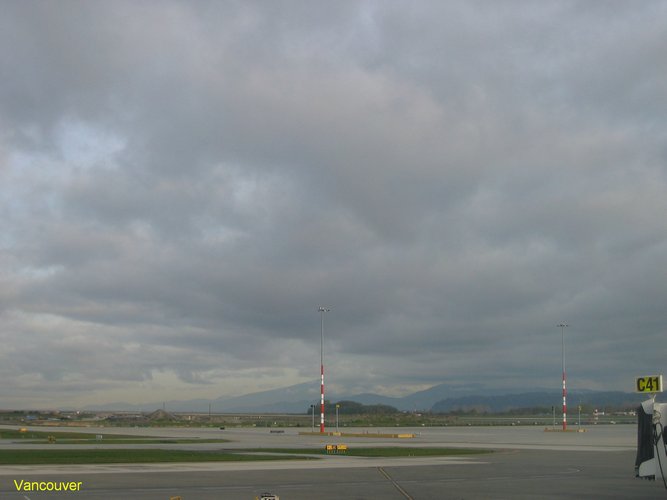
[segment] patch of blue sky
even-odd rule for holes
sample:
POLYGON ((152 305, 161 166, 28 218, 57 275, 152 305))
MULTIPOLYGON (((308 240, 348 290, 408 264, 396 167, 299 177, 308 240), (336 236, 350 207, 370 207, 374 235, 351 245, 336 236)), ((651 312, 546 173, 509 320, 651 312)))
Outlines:
POLYGON ((62 161, 71 168, 83 169, 100 168, 110 168, 114 167, 117 154, 124 150, 127 141, 112 132, 81 121, 67 120, 60 125, 57 132, 57 140, 62 157, 62 161))
POLYGON ((117 155, 125 148, 126 142, 117 135, 82 121, 67 120, 58 126, 55 136, 56 149, 15 149, 9 153, 7 160, 7 168, 3 176, 3 182, 0 186, 0 200, 7 209, 13 212, 27 212, 34 213, 44 210, 53 211, 57 210, 59 196, 62 188, 83 172, 93 169, 111 169, 115 167, 117 155))

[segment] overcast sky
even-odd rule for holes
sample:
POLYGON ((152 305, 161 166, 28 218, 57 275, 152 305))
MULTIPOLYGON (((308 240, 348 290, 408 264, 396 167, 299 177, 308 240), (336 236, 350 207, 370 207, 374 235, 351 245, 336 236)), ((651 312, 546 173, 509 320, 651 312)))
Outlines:
POLYGON ((0 407, 9 408, 78 406, 116 401, 139 402, 238 395, 312 380, 319 391, 320 305, 326 306, 324 343, 327 386, 340 392, 372 391, 398 396, 442 382, 500 388, 561 387, 561 322, 565 320, 565 362, 570 388, 632 390, 635 376, 667 372, 667 2, 646 1, 420 1, 217 1, 3 1, 0 23, 0 407))

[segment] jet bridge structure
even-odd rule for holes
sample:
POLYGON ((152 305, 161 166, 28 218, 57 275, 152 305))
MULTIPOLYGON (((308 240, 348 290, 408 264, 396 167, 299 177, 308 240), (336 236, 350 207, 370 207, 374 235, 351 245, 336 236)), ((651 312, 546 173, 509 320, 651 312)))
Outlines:
POLYGON ((636 378, 636 392, 645 393, 653 396, 641 404, 637 410, 637 431, 638 439, 635 466, 635 477, 659 481, 667 490, 667 445, 665 433, 667 426, 667 403, 660 403, 656 401, 656 395, 663 391, 662 374, 636 378))

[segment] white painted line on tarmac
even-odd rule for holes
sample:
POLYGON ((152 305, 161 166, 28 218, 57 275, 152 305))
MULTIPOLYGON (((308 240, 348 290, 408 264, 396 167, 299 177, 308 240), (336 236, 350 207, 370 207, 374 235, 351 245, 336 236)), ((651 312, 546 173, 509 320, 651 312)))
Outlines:
POLYGON ((407 499, 405 500, 415 500, 392 478, 382 467, 378 467, 379 472, 392 483, 395 488, 407 499))

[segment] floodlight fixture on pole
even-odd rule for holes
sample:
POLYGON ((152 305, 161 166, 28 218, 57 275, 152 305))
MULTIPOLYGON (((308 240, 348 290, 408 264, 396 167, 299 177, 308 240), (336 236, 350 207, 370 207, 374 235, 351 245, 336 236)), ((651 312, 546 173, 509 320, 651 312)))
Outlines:
POLYGON ((325 433, 325 414, 324 410, 325 406, 324 391, 324 375, 323 352, 323 344, 324 322, 324 313, 330 311, 330 309, 320 306, 317 311, 321 313, 321 347, 320 351, 321 357, 321 400, 320 404, 321 408, 320 421, 320 433, 325 433))
POLYGON ((564 328, 569 326, 566 322, 562 322, 556 326, 561 328, 562 338, 562 399, 563 397, 562 406, 562 410, 563 414, 562 421, 562 430, 565 431, 567 430, 567 409, 566 398, 567 394, 566 385, 566 375, 564 361, 564 328))

